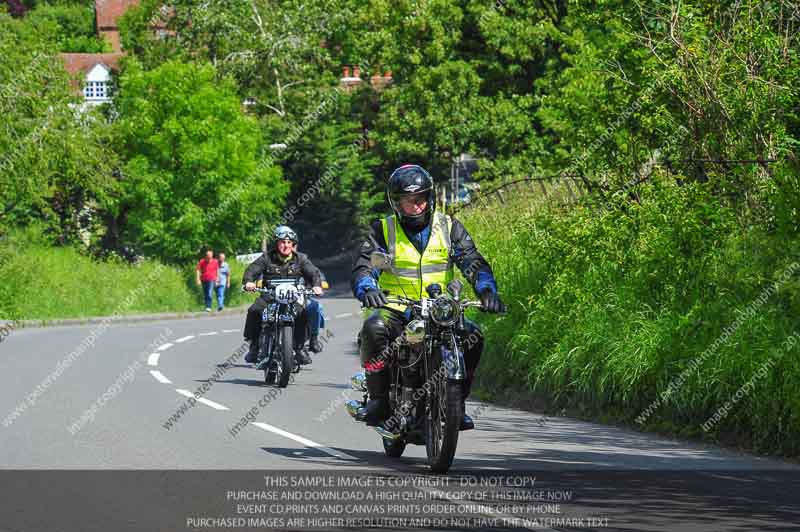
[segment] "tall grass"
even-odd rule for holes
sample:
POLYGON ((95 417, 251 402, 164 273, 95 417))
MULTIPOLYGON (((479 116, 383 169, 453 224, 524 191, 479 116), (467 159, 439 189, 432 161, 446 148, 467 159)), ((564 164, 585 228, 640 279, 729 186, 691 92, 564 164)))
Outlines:
POLYGON ((518 195, 492 208, 470 209, 459 215, 493 266, 503 296, 510 304, 510 315, 504 318, 481 316, 487 336, 487 351, 482 360, 479 384, 488 389, 520 391, 546 398, 552 407, 571 407, 593 416, 640 424, 645 428, 746 443, 758 450, 796 456, 800 453, 800 343, 787 350, 784 341, 800 329, 800 239, 743 223, 738 215, 699 185, 683 186, 658 181, 642 189, 639 203, 618 196, 607 206, 566 205, 543 201, 534 193, 518 195), (740 392, 727 414, 704 430, 702 425, 740 392), (775 292, 768 288, 786 271, 788 275, 775 292), (765 364, 769 367, 763 377, 754 378, 765 364), (736 322, 748 307, 756 311, 736 322))
MULTIPOLYGON (((75 318, 121 314, 196 311, 203 310, 202 289, 195 284, 194 263, 180 269, 148 260, 134 266, 117 259, 99 261, 85 255, 70 247, 55 247, 39 236, 35 229, 13 233, 0 244, 0 277, 5 281, 0 284, 0 319, 42 319, 75 318)), ((239 292, 241 277, 245 266, 229 260, 232 272, 231 287, 226 297, 226 306, 236 306, 251 302, 255 297, 239 292)))

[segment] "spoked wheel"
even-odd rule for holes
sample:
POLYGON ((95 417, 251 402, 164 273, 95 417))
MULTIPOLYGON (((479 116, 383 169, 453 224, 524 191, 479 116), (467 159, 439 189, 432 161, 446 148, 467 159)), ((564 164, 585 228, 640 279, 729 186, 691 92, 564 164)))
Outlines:
POLYGON ((277 351, 278 359, 277 383, 279 387, 283 388, 287 386, 289 382, 291 374, 294 368, 293 335, 293 327, 291 325, 280 328, 280 340, 277 351))
MULTIPOLYGON (((392 458, 398 458, 402 456, 408 442, 402 437, 394 440, 387 438, 381 438, 384 450, 387 457, 392 458)), ((397 412, 397 405, 395 400, 397 396, 397 390, 401 387, 400 378, 400 369, 393 365, 390 370, 390 395, 389 400, 390 408, 390 412, 397 412)), ((359 342, 361 336, 359 332, 359 342)))
POLYGON ((433 379, 430 391, 427 395, 425 408, 426 414, 425 429, 426 451, 430 468, 433 473, 446 473, 451 467, 457 445, 460 423, 463 416, 462 391, 463 383, 456 381, 450 381, 445 378, 433 379))
MULTIPOLYGON (((273 336, 266 331, 262 332, 259 355, 259 363, 265 358, 272 357, 274 339, 273 336)), ((264 374, 265 384, 274 384, 275 380, 275 374, 274 363, 270 361, 264 367, 264 374)))

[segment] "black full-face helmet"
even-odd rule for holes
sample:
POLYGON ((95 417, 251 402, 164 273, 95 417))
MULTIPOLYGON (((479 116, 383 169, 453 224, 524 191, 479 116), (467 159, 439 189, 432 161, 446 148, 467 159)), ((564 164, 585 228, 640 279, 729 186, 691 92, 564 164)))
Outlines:
POLYGON ((425 169, 417 165, 407 164, 396 169, 389 178, 387 186, 387 194, 390 205, 400 221, 413 225, 422 225, 430 222, 431 215, 434 211, 436 197, 433 179, 425 169), (425 193, 427 201, 426 209, 418 215, 407 215, 400 208, 400 202, 403 197, 416 195, 425 193))

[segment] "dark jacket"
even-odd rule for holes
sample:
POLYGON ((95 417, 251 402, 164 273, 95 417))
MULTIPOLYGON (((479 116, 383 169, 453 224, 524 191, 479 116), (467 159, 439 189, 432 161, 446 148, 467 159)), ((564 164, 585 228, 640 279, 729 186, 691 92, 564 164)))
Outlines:
POLYGON ((295 253, 291 259, 284 263, 279 260, 277 250, 273 249, 263 254, 249 265, 244 274, 242 284, 249 282, 255 282, 259 279, 297 278, 302 277, 308 287, 321 286, 321 275, 319 269, 313 264, 304 253, 295 253))
MULTIPOLYGON (((496 282, 490 266, 477 249, 473 240, 462 223, 454 218, 450 218, 452 222, 450 234, 451 245, 450 252, 450 261, 458 268, 473 287, 477 294, 487 289, 497 293, 496 282)), ((387 245, 384 238, 381 220, 376 220, 371 223, 369 235, 356 252, 353 263, 351 278, 351 286, 354 296, 360 300, 368 289, 378 289, 378 281, 381 271, 371 268, 370 255, 373 251, 387 252, 387 245)), ((417 235, 410 232, 408 228, 401 226, 409 238, 414 241, 417 235)), ((429 225, 423 231, 430 231, 429 225)), ((427 242, 426 234, 423 242, 427 242)))

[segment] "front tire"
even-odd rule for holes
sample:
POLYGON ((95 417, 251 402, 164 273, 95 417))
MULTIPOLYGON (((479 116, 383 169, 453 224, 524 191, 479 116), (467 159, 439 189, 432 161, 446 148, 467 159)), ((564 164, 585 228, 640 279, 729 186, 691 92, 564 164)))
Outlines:
MULTIPOLYGON (((258 360, 258 364, 265 358, 273 356, 274 345, 273 347, 274 340, 273 335, 265 328, 261 335, 260 354, 258 360)), ((275 377, 274 364, 270 362, 264 367, 264 374, 265 384, 269 385, 275 383, 275 377)))
POLYGON ((281 366, 277 376, 277 383, 279 388, 284 388, 288 385, 294 365, 293 334, 293 328, 290 324, 281 328, 280 335, 280 343, 278 351, 280 366, 281 366))
POLYGON ((452 381, 445 379, 439 379, 437 383, 431 387, 431 391, 426 397, 426 414, 425 431, 426 449, 430 470, 434 473, 446 473, 451 467, 457 445, 460 425, 464 413, 462 399, 463 383, 459 381, 452 381))

